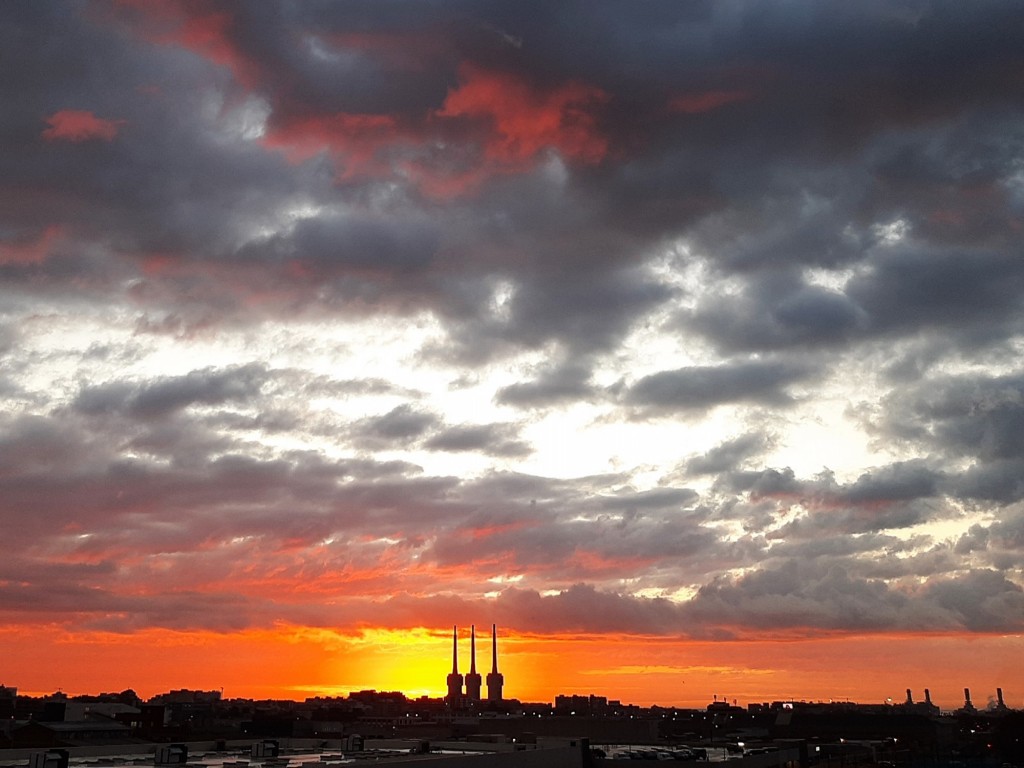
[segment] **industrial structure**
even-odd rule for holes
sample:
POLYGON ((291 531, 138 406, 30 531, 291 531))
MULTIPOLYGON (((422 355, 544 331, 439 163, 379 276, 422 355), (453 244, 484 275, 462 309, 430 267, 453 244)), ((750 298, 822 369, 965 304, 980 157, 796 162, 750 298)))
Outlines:
MULTIPOLYGON (((452 671, 446 678, 447 688, 446 700, 451 707, 456 708, 482 700, 482 676, 477 672, 475 646, 475 625, 471 625, 471 670, 464 676, 458 671, 458 626, 453 626, 453 644, 452 671)), ((503 691, 504 677, 498 670, 496 625, 492 623, 492 671, 486 675, 487 701, 495 703, 503 701, 503 691)))
POLYGON ((477 672, 476 667, 475 640, 475 625, 471 625, 471 666, 470 671, 465 677, 465 686, 466 698, 472 701, 479 701, 481 697, 482 676, 477 672))

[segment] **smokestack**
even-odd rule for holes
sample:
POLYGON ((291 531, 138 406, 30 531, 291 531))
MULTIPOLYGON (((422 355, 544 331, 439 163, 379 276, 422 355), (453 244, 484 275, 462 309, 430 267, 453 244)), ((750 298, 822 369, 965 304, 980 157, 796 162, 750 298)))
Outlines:
POLYGON ((457 626, 453 626, 453 657, 452 674, 457 676, 458 672, 457 647, 457 626))
POLYGON ((926 704, 931 705, 932 705, 931 697, 930 695, 930 691, 927 687, 926 689, 924 689, 925 700, 926 704))
POLYGON ((970 692, 969 688, 964 688, 965 703, 963 709, 968 712, 975 712, 976 710, 971 700, 970 692))
POLYGON ((486 680, 488 691, 488 700, 494 702, 499 702, 503 700, 503 685, 504 679, 502 674, 498 672, 497 653, 497 646, 496 625, 492 623, 492 671, 487 675, 486 680))
POLYGON ((913 703, 912 692, 910 688, 906 689, 906 704, 908 705, 912 705, 913 703))
POLYGON ((1003 692, 1001 688, 997 688, 997 709, 1005 711, 1006 707, 1003 696, 1003 692))
POLYGON ((481 692, 482 680, 481 675, 477 673, 475 661, 475 625, 471 625, 471 667, 470 672, 465 675, 466 697, 473 701, 479 701, 481 698, 481 692))
POLYGON ((475 658, 475 625, 471 625, 471 668, 470 673, 476 673, 475 658))
POLYGON ((448 692, 447 696, 450 706, 456 706, 463 696, 462 691, 463 677, 458 671, 457 648, 457 626, 453 626, 453 658, 452 671, 447 677, 447 684, 448 692))

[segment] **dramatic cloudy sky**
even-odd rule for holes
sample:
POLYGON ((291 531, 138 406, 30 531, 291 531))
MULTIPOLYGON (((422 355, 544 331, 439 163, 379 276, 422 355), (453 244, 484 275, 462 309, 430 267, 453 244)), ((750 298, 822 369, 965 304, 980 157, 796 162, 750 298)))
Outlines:
POLYGON ((641 703, 790 696, 880 699, 929 684, 940 703, 957 704, 963 685, 1024 698, 1024 402, 1024 7, 1015 0, 584 1, 12 2, 0 5, 0 682, 34 691, 227 686, 226 694, 302 695, 364 687, 442 690, 451 624, 500 625, 508 694, 530 699, 593 691, 641 703))

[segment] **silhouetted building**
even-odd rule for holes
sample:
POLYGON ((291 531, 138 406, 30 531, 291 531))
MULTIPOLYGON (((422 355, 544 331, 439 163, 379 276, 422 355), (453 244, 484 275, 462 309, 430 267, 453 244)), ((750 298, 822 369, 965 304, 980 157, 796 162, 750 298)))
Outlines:
POLYGON ((463 677, 458 671, 457 648, 457 626, 453 628, 453 660, 452 671, 447 677, 447 694, 446 698, 452 707, 458 706, 463 696, 463 677))
POLYGON ((1001 687, 996 688, 997 695, 997 699, 996 710, 1000 712, 1004 712, 1008 710, 1003 697, 1003 692, 1001 687))
POLYGON ((503 689, 504 677, 498 670, 496 634, 496 625, 492 623, 492 671, 486 676, 486 681, 488 692, 488 701, 493 702, 501 702, 503 699, 503 689))
POLYGON ((13 718, 16 706, 17 696, 17 688, 0 685, 0 718, 5 719, 13 718))
POLYGON ((475 625, 471 625, 471 668, 465 677, 465 688, 466 698, 474 702, 479 702, 481 698, 482 676, 476 671, 475 654, 475 625))
POLYGON ((608 714, 608 701, 606 697, 593 695, 556 695, 554 702, 554 712, 561 716, 598 717, 608 714))
POLYGON ((974 713, 977 711, 971 699, 970 688, 964 688, 965 703, 960 711, 964 713, 974 713))
POLYGON ((924 689, 925 698, 924 702, 916 702, 914 701, 911 689, 906 689, 906 700, 902 705, 898 705, 903 712, 914 712, 926 715, 934 716, 939 714, 940 710, 931 700, 929 689, 924 689))

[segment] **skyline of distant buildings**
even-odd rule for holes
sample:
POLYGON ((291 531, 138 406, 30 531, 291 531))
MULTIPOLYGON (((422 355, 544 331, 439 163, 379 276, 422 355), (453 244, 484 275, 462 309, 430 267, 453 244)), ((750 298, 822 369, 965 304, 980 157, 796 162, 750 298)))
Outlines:
MULTIPOLYGON (((504 698, 504 675, 498 671, 496 627, 492 625, 492 670, 487 676, 487 698, 483 698, 475 661, 475 624, 471 628, 471 671, 465 675, 458 673, 458 636, 456 627, 453 634, 452 672, 446 678, 447 690, 443 696, 410 696, 401 691, 379 691, 375 689, 354 689, 341 696, 308 696, 305 701, 357 700, 377 696, 400 697, 407 701, 434 702, 454 711, 478 710, 509 711, 516 706, 537 706, 537 702, 526 704, 517 699, 504 698)), ((776 699, 770 702, 750 700, 740 707, 737 699, 713 694, 706 711, 759 711, 772 708, 781 709, 803 706, 901 707, 927 713, 973 714, 1024 711, 1024 706, 1017 708, 1007 704, 1003 689, 1000 685, 981 708, 976 705, 969 687, 963 688, 963 702, 958 708, 940 707, 933 702, 930 688, 923 689, 923 700, 916 700, 910 688, 905 689, 905 699, 897 703, 889 696, 875 704, 865 704, 850 700, 802 698, 776 699)), ((141 703, 174 705, 210 704, 225 701, 288 701, 299 703, 299 699, 224 696, 224 691, 183 688, 165 691, 143 699, 131 687, 119 693, 68 693, 59 689, 49 694, 19 695, 17 686, 0 685, 0 719, 18 698, 60 701, 118 698, 129 695, 141 703)), ((706 708, 675 705, 649 705, 623 704, 621 700, 592 693, 556 693, 551 700, 552 711, 567 714, 593 715, 635 709, 674 709, 701 710, 706 708)))
MULTIPOLYGON (((353 689, 346 694, 348 700, 371 700, 378 696, 439 705, 454 713, 490 712, 507 714, 525 706, 535 708, 547 705, 539 703, 524 704, 516 698, 506 699, 504 693, 505 678, 498 667, 497 626, 491 623, 491 670, 486 676, 487 696, 483 697, 483 676, 477 671, 475 623, 470 626, 470 670, 464 675, 459 672, 459 625, 453 625, 452 642, 452 668, 445 681, 445 695, 438 697, 426 695, 409 697, 402 691, 379 692, 375 689, 353 689)), ((942 709, 933 702, 930 688, 923 688, 924 701, 915 701, 912 689, 907 687, 905 699, 898 704, 889 696, 878 704, 859 704, 849 700, 793 698, 774 699, 770 702, 752 700, 760 697, 750 697, 745 710, 737 704, 738 699, 713 694, 705 709, 709 712, 757 711, 819 705, 869 707, 896 707, 928 715, 1002 713, 1019 711, 1007 704, 1002 686, 997 686, 984 707, 979 709, 974 703, 970 687, 963 687, 963 702, 959 707, 942 709)), ((223 701, 223 690, 175 689, 156 694, 145 701, 130 688, 120 693, 66 694, 60 689, 52 693, 28 697, 52 701, 69 701, 77 699, 118 699, 133 698, 140 704, 144 702, 151 705, 208 705, 223 701)), ((674 704, 645 707, 591 693, 558 693, 553 696, 551 707, 553 714, 594 716, 650 709, 703 710, 674 704)), ((0 718, 12 716, 19 688, 0 683, 0 718)), ((227 700, 299 702, 297 699, 231 697, 227 700)), ((304 701, 338 701, 338 697, 311 696, 304 701)))

